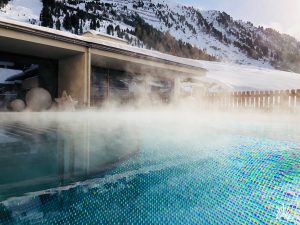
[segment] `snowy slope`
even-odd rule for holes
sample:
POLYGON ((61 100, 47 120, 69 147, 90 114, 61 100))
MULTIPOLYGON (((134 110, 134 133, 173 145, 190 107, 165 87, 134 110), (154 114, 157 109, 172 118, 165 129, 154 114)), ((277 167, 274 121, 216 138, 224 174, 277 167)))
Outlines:
MULTIPOLYGON (((180 28, 176 28, 175 26, 169 27, 157 16, 157 11, 160 9, 148 7, 150 6, 148 5, 154 2, 157 4, 162 3, 162 1, 144 1, 146 6, 140 9, 134 9, 133 6, 136 1, 109 0, 105 0, 102 2, 113 3, 119 3, 116 7, 120 12, 126 3, 127 9, 130 13, 136 13, 143 18, 146 22, 159 30, 163 32, 170 32, 170 34, 178 40, 182 40, 183 42, 187 42, 201 49, 205 49, 208 54, 216 56, 221 57, 223 61, 236 62, 236 63, 256 65, 265 67, 272 68, 270 64, 266 62, 249 59, 246 55, 240 52, 239 49, 231 45, 227 45, 222 43, 213 36, 204 32, 202 28, 199 27, 196 31, 198 33, 194 34, 190 29, 188 29, 180 24, 180 28)), ((183 16, 186 17, 187 22, 193 26, 193 27, 197 27, 196 23, 193 17, 189 17, 190 14, 189 9, 184 8, 184 6, 177 4, 173 4, 169 2, 168 7, 162 6, 161 10, 162 14, 168 15, 173 14, 176 20, 183 16)), ((201 11, 207 15, 209 15, 210 12, 201 11)))
POLYGON ((218 81, 232 88, 232 90, 239 91, 256 91, 277 90, 300 89, 300 78, 299 74, 295 73, 281 71, 272 69, 268 69, 259 67, 232 64, 216 62, 200 61, 196 61, 203 67, 208 70, 207 77, 218 81))
MULTIPOLYGON (((156 28, 164 32, 168 32, 178 40, 190 43, 195 46, 201 49, 205 49, 208 54, 220 57, 222 61, 229 62, 233 62, 241 64, 245 64, 254 65, 260 66, 268 68, 273 68, 269 63, 262 60, 257 60, 251 59, 241 52, 237 47, 220 42, 217 38, 206 32, 200 27, 196 30, 196 34, 193 34, 191 30, 185 28, 181 29, 177 29, 173 27, 168 27, 163 23, 158 20, 153 20, 143 14, 140 14, 147 22, 156 28)), ((169 10, 166 14, 171 13, 177 16, 177 20, 181 16, 185 16, 188 23, 192 25, 193 27, 197 27, 196 23, 193 16, 189 17, 190 14, 189 9, 181 8, 184 6, 172 4, 169 10)), ((202 11, 202 13, 209 22, 213 21, 211 13, 214 11, 202 11)))
POLYGON ((39 21, 40 13, 42 9, 42 2, 39 0, 11 0, 5 7, 0 10, 0 17, 4 18, 11 19, 23 22, 30 22, 33 20, 39 21))

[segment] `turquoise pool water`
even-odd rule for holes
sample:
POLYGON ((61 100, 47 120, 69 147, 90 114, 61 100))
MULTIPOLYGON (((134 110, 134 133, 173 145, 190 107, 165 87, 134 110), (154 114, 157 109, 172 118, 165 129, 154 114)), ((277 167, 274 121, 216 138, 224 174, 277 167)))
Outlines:
MULTIPOLYGON (((300 224, 300 144, 297 126, 271 122, 227 121, 222 123, 197 121, 179 122, 172 119, 163 122, 156 119, 132 124, 133 119, 126 119, 108 129, 99 129, 98 124, 107 124, 107 119, 103 119, 102 123, 89 124, 88 129, 82 132, 84 124, 77 121, 75 128, 73 124, 62 133, 68 136, 56 135, 61 131, 50 122, 39 135, 43 137, 29 143, 37 148, 36 154, 21 153, 12 147, 21 159, 14 166, 14 170, 8 167, 1 156, 2 163, 0 167, 5 170, 9 177, 17 176, 18 166, 27 161, 23 166, 33 165, 35 169, 25 171, 21 177, 14 180, 1 173, 1 183, 0 224, 300 224), (57 136, 65 142, 63 150, 57 149, 58 143, 57 136), (37 172, 39 168, 48 163, 50 157, 53 169, 46 165, 42 172, 37 172), (70 147, 75 139, 74 155, 70 154, 70 147), (88 131, 88 139, 80 140, 88 131), (87 141, 89 145, 79 145, 87 141), (44 142, 44 147, 36 146, 44 142), (71 130, 75 135, 70 138, 71 130), (63 151, 64 161, 60 160, 62 156, 63 151), (88 154, 84 149, 88 147, 88 154), (16 187, 11 189, 6 187, 16 187)), ((8 124, 1 126, 7 129, 8 124)), ((16 156, 15 152, 11 157, 16 156)))

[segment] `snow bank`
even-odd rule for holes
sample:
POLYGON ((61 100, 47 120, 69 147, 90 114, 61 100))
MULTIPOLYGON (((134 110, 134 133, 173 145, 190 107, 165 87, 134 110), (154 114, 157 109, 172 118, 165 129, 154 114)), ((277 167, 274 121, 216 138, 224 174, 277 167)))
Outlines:
POLYGON ((208 70, 207 77, 212 79, 217 80, 232 88, 232 90, 240 91, 273 90, 300 89, 300 74, 288 72, 281 71, 272 69, 268 69, 257 67, 231 64, 227 64, 218 62, 214 62, 198 61, 201 66, 208 70))

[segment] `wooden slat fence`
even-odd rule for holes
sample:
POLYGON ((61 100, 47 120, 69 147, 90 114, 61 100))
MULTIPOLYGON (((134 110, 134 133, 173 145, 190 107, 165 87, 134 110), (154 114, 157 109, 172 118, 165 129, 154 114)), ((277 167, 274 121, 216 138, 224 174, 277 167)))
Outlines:
POLYGON ((296 90, 292 90, 270 91, 248 91, 225 93, 209 93, 201 97, 202 99, 201 103, 203 104, 203 107, 207 107, 209 109, 215 108, 222 109, 241 108, 260 109, 269 111, 278 110, 288 110, 292 111, 300 108, 300 89, 296 90))

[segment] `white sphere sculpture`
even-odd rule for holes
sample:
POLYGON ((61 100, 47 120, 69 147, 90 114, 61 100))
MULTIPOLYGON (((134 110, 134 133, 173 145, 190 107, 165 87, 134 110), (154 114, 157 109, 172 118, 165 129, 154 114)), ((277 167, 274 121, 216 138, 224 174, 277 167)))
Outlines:
POLYGON ((25 107, 25 103, 24 101, 20 99, 15 99, 17 100, 14 100, 10 103, 9 108, 14 112, 20 112, 24 111, 26 106, 25 107))
POLYGON ((29 110, 39 112, 39 111, 43 111, 49 109, 52 103, 52 99, 50 93, 46 90, 42 88, 32 88, 26 95, 26 100, 27 106, 29 110))

